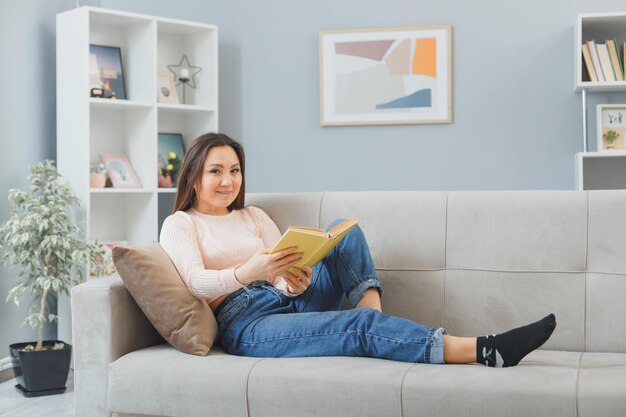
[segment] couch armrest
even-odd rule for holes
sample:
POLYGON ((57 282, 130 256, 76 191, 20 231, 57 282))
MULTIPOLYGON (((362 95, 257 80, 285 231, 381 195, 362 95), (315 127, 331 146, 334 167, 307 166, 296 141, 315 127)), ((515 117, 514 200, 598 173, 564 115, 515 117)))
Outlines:
POLYGON ((94 278, 73 288, 71 293, 72 330, 73 337, 75 416, 111 416, 107 408, 108 374, 109 364, 127 353, 164 342, 162 338, 150 323, 137 305, 119 277, 94 278))

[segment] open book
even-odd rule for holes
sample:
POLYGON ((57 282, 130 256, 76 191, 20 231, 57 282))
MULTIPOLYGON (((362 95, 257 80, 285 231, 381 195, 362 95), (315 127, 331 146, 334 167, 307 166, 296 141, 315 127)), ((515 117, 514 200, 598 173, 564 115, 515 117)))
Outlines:
POLYGON ((298 247, 297 252, 303 252, 303 258, 293 266, 301 268, 304 266, 313 266, 323 259, 357 223, 357 220, 347 219, 335 225, 327 232, 314 228, 290 226, 279 241, 269 252, 272 253, 294 246, 298 247))

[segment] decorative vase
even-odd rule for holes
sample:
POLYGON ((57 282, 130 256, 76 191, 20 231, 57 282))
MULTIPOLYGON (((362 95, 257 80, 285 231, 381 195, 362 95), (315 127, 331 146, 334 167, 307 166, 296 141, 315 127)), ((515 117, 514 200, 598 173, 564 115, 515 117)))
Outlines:
POLYGON ((104 173, 98 172, 91 172, 90 175, 90 187, 93 188, 102 188, 105 186, 106 180, 106 176, 104 173))
POLYGON ((171 176, 163 176, 159 175, 158 180, 158 186, 161 188, 171 188, 172 186, 172 180, 171 176))

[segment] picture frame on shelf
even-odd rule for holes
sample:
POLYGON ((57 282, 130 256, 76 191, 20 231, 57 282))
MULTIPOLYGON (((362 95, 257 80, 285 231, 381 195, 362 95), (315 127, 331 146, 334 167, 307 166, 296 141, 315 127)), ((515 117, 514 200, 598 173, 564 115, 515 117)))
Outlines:
POLYGON ((123 246, 128 245, 128 241, 124 240, 120 240, 112 241, 103 240, 97 242, 102 244, 104 252, 103 257, 95 260, 95 264, 92 264, 90 268, 90 277, 103 276, 110 276, 118 273, 113 262, 112 253, 113 248, 117 246, 123 246), (100 276, 96 271, 100 272, 100 276))
POLYGON ((597 107, 597 148, 598 152, 626 151, 626 104, 599 104, 597 107))
POLYGON ((159 188, 166 188, 175 187, 178 175, 183 163, 185 151, 183 135, 179 133, 172 133, 158 132, 158 182, 159 188))
POLYGON ((126 155, 121 154, 101 153, 100 157, 107 169, 109 178, 114 188, 141 188, 142 186, 141 182, 131 165, 126 155))
POLYGON ((179 104, 179 100, 177 94, 176 86, 175 86, 173 77, 171 73, 159 72, 157 79, 157 101, 160 103, 175 104, 179 104))
POLYGON ((89 44, 89 73, 90 97, 106 98, 111 99, 127 99, 125 88, 124 73, 122 63, 121 47, 89 44))
POLYGON ((321 126, 356 125, 416 124, 452 123, 452 62, 451 25, 323 31, 319 33, 320 121, 321 126))

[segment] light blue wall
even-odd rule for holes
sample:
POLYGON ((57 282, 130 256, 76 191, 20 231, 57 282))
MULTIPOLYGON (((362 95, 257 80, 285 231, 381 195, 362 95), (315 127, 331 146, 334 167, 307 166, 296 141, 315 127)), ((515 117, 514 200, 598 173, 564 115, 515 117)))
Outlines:
MULTIPOLYGON (((218 22, 221 32, 220 130, 243 139, 248 153, 248 184, 251 191, 407 190, 570 189, 574 189, 574 154, 582 149, 581 95, 573 93, 573 42, 576 13, 593 11, 612 11, 626 9, 622 1, 602 1, 531 0, 522 2, 483 0, 474 2, 456 1, 394 0, 376 2, 323 0, 298 2, 279 0, 260 2, 233 0, 218 3, 218 22), (453 124, 362 127, 320 127, 319 122, 318 31, 326 29, 339 29, 447 24, 453 25, 453 124)), ((604 101, 618 100, 604 96, 604 101)))
MULTIPOLYGON (((56 159, 55 60, 55 14, 71 8, 76 2, 59 0, 51 1, 21 0, 0 2, 0 53, 2 60, 0 67, 1 92, 0 97, 0 159, 2 168, 0 178, 0 223, 9 218, 8 192, 9 188, 26 188, 30 164, 46 158, 56 159)), ((8 344, 36 339, 36 332, 28 326, 20 327, 30 308, 30 303, 25 299, 19 307, 4 301, 10 288, 18 282, 15 272, 0 268, 0 349, 5 349, 0 357, 8 356, 8 344)), ((45 338, 54 338, 56 333, 55 325, 46 329, 45 338)))
MULTIPOLYGON (((626 10, 623 0, 568 0, 509 2, 482 0, 476 2, 407 0, 368 1, 204 0, 83 0, 83 4, 217 24, 220 28, 220 129, 244 141, 248 155, 248 191, 405 190, 538 189, 572 189, 574 185, 574 154, 582 149, 580 96, 573 92, 573 31, 577 12, 626 10), (441 125, 350 127, 320 127, 317 34, 324 29, 406 26, 444 24, 453 25, 453 124, 441 125)), ((76 6, 76 1, 60 0, 0 1, 0 40, 2 93, 0 99, 3 174, 0 178, 0 222, 8 218, 7 190, 25 186, 30 163, 55 156, 55 14, 76 6)), ((35 337, 29 328, 19 328, 28 306, 19 308, 0 302, 0 346, 35 337)), ((626 102, 625 94, 595 95, 590 98, 590 133, 595 132, 594 104, 626 102)), ((0 301, 16 281, 6 270, 0 270, 0 301)))

